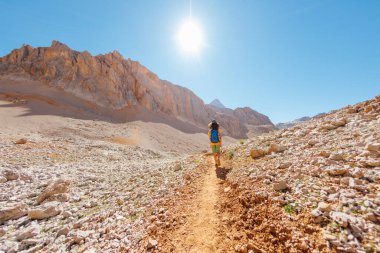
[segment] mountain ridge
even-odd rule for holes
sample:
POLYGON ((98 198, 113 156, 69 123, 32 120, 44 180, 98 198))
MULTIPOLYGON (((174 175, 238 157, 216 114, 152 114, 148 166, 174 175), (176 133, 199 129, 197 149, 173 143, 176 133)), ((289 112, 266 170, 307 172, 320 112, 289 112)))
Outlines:
MULTIPOLYGON (((225 130, 227 135, 237 138, 246 138, 249 131, 245 124, 245 121, 237 116, 252 117, 257 115, 250 113, 236 115, 226 114, 207 105, 193 92, 189 89, 161 79, 139 62, 124 58, 118 51, 93 56, 87 51, 79 52, 58 41, 53 41, 50 47, 39 47, 35 48, 29 45, 23 45, 20 49, 15 49, 9 54, 0 58, 0 76, 4 79, 24 78, 39 82, 44 85, 68 92, 81 99, 92 102, 99 106, 115 110, 120 110, 124 108, 141 107, 152 113, 166 115, 172 117, 196 127, 205 129, 210 119, 214 118, 220 121, 225 130)), ((253 120, 256 125, 268 124, 268 120, 262 122, 253 120)), ((274 125, 270 122, 273 126, 271 130, 275 129, 274 125)), ((264 119, 261 115, 257 118, 264 119)))

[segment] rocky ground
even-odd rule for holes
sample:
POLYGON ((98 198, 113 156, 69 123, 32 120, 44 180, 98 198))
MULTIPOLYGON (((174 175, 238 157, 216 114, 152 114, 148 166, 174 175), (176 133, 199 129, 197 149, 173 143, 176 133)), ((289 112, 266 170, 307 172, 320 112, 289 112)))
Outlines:
POLYGON ((223 166, 215 170, 210 165, 211 161, 205 156, 199 156, 200 163, 193 172, 187 184, 176 193, 176 198, 163 199, 157 206, 153 216, 146 219, 148 234, 144 239, 144 247, 152 252, 343 252, 380 252, 380 95, 372 100, 338 110, 295 127, 279 131, 226 147, 223 156, 223 166), (214 210, 202 221, 215 220, 207 225, 212 230, 195 231, 194 227, 202 227, 197 217, 204 215, 204 207, 214 210), (216 201, 209 197, 209 201, 213 201, 213 207, 204 204, 205 191, 209 194, 215 194, 216 201), (210 184, 214 185, 217 190, 210 190, 210 184))
POLYGON ((135 248, 142 235, 141 217, 154 201, 170 193, 172 188, 182 184, 182 174, 192 166, 178 162, 178 157, 166 157, 156 152, 142 149, 138 147, 90 140, 85 142, 62 138, 50 139, 31 135, 25 140, 17 140, 0 137, 0 180, 1 184, 0 203, 1 208, 0 213, 0 252, 35 252, 41 250, 52 252, 90 252, 125 251, 135 248))
POLYGON ((206 154, 182 156, 172 150, 174 146, 167 143, 167 151, 152 150, 138 146, 135 138, 123 138, 130 132, 119 126, 115 135, 111 124, 66 119, 68 127, 41 131, 13 131, 9 127, 0 133, 0 252, 243 252, 380 252, 380 193, 380 95, 374 99, 330 113, 300 125, 224 147, 222 167, 216 169, 212 163, 212 158, 206 154))
MULTIPOLYGON (((0 125, 0 252, 135 252, 144 233, 143 216, 156 200, 171 195, 175 188, 184 184, 184 175, 197 164, 185 160, 188 153, 201 151, 207 143, 207 134, 186 134, 162 124, 135 122, 124 124, 116 124, 99 121, 77 119, 43 114, 55 108, 41 110, 41 115, 31 115, 25 105, 38 102, 15 95, 7 95, 0 98, 0 117, 2 121, 0 125)), ((46 108, 46 104, 40 103, 37 108, 46 108)))

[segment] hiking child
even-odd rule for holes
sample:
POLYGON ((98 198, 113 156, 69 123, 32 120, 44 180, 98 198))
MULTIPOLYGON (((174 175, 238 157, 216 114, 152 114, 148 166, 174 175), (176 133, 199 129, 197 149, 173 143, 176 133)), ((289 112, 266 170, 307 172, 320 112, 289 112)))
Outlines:
POLYGON ((212 150, 213 156, 214 156, 215 166, 219 166, 221 165, 220 160, 220 149, 222 145, 222 138, 221 131, 219 127, 219 124, 215 121, 217 120, 212 120, 212 122, 208 125, 210 129, 208 132, 208 134, 210 141, 210 146, 212 150))

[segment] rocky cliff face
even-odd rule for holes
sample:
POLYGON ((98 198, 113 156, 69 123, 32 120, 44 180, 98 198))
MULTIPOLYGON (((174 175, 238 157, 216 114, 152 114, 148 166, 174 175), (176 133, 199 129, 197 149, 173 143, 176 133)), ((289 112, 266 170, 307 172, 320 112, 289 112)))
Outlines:
POLYGON ((162 113, 201 128, 205 128, 212 117, 220 120, 228 135, 237 138, 247 137, 247 128, 243 125, 247 122, 240 122, 240 116, 251 123, 258 125, 267 123, 267 117, 255 117, 258 119, 252 121, 246 114, 247 109, 232 115, 228 114, 224 115, 210 107, 206 106, 203 101, 190 90, 161 79, 138 62, 124 59, 117 51, 103 55, 92 56, 88 51, 81 52, 75 51, 60 42, 54 41, 51 46, 34 48, 28 45, 12 51, 9 55, 0 58, 0 77, 5 78, 25 78, 40 82, 45 85, 61 89, 74 95, 84 100, 89 101, 106 108, 117 110, 130 107, 141 107, 152 113, 162 113), (260 122, 261 118, 266 122, 260 122))

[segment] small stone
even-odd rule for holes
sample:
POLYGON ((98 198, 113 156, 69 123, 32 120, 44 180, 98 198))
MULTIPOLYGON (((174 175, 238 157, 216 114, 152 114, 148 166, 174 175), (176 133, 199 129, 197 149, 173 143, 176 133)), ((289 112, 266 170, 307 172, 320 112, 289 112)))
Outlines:
POLYGON ((4 228, 0 228, 0 237, 1 237, 6 234, 6 231, 8 231, 4 228))
POLYGON ((20 139, 14 142, 16 144, 26 144, 27 143, 27 139, 23 138, 21 139, 20 139))
POLYGON ((314 208, 311 212, 311 216, 312 214, 315 223, 321 223, 323 220, 323 215, 322 211, 317 208, 315 210, 314 208))
POLYGON ((63 213, 62 211, 62 215, 65 219, 66 218, 72 217, 73 214, 69 211, 64 211, 63 213))
POLYGON ((231 187, 227 187, 225 188, 224 189, 225 194, 226 193, 230 191, 231 189, 231 187))
POLYGON ((380 159, 369 159, 365 161, 366 164, 371 167, 380 167, 380 159))
POLYGON ((122 205, 124 204, 124 200, 120 198, 118 198, 116 202, 117 202, 117 204, 121 206, 122 205))
POLYGON ((3 175, 6 179, 7 181, 16 180, 19 178, 19 173, 16 172, 12 170, 7 169, 9 170, 5 170, 3 174, 3 175))
POLYGON ((70 231, 68 227, 65 227, 61 229, 57 232, 57 237, 61 236, 62 235, 67 236, 69 232, 70 231))
POLYGON ((330 155, 331 154, 327 151, 321 151, 316 155, 318 156, 325 157, 329 157, 330 155))
POLYGON ((350 182, 350 177, 344 177, 340 179, 340 183, 343 185, 348 186, 350 182))
POLYGON ((331 212, 330 214, 330 218, 336 222, 340 225, 345 228, 348 226, 348 221, 350 220, 350 216, 345 213, 339 212, 331 212))
POLYGON ((364 177, 364 173, 363 173, 362 169, 358 168, 354 168, 350 173, 352 177, 356 178, 360 178, 359 179, 364 177))
POLYGON ((372 222, 377 222, 377 219, 374 213, 368 213, 364 215, 364 219, 372 222))
POLYGON ((262 253, 263 251, 256 245, 250 242, 249 242, 247 246, 250 253, 252 251, 254 253, 262 253))
POLYGON ((158 243, 156 240, 152 239, 148 239, 147 249, 151 249, 156 247, 158 243))
POLYGON ((273 184, 273 189, 276 191, 280 191, 284 190, 288 188, 287 182, 285 180, 281 180, 273 184))
POLYGON ((0 176, 0 183, 4 183, 8 181, 7 180, 4 176, 0 176))
POLYGON ((318 205, 318 209, 322 211, 323 212, 328 212, 332 211, 332 209, 331 205, 325 202, 320 202, 318 205))
POLYGON ((288 168, 293 164, 290 162, 286 162, 279 164, 277 168, 280 169, 284 169, 288 168))
POLYGON ((39 234, 40 233, 40 229, 39 225, 35 224, 32 225, 25 229, 16 236, 16 238, 19 242, 20 241, 31 238, 39 234))
POLYGON ((329 158, 332 160, 336 161, 340 161, 344 160, 343 156, 341 154, 335 153, 333 154, 331 154, 329 158))
POLYGON ((80 231, 75 231, 68 234, 71 238, 73 243, 76 244, 82 244, 84 242, 85 238, 86 238, 90 235, 90 231, 84 231, 78 230, 80 231))
POLYGON ((19 245, 21 250, 25 250, 28 249, 27 253, 28 252, 37 252, 41 249, 41 245, 37 245, 37 244, 41 243, 41 240, 39 239, 26 239, 22 241, 21 242, 19 245), (34 247, 32 247, 36 245, 37 248, 34 247))
POLYGON ((241 246, 240 249, 240 253, 248 253, 248 246, 245 244, 241 246))
POLYGON ((273 145, 270 145, 268 152, 269 153, 275 153, 282 152, 286 150, 286 147, 276 144, 271 144, 273 145))
POLYGON ((182 168, 182 167, 180 162, 177 162, 174 166, 173 170, 177 172, 178 170, 179 172, 182 168))

